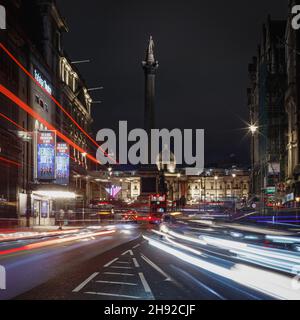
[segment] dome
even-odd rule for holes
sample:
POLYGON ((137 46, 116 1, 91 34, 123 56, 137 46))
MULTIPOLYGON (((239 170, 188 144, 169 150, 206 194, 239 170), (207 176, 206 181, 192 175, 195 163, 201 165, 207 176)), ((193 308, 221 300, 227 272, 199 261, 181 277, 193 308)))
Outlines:
POLYGON ((159 171, 167 171, 170 173, 174 173, 176 169, 176 159, 174 154, 169 150, 168 145, 164 145, 163 151, 159 153, 157 157, 156 164, 158 168, 159 171))

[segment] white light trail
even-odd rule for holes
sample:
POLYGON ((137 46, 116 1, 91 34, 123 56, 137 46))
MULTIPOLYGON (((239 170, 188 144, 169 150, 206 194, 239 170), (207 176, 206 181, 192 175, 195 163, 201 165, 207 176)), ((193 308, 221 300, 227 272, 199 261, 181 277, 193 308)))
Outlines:
POLYGON ((300 291, 294 290, 292 288, 292 281, 289 277, 272 272, 240 264, 237 264, 228 269, 189 255, 148 237, 147 236, 143 236, 149 243, 149 244, 166 252, 184 261, 207 271, 228 279, 240 284, 261 292, 277 299, 300 300, 300 291))

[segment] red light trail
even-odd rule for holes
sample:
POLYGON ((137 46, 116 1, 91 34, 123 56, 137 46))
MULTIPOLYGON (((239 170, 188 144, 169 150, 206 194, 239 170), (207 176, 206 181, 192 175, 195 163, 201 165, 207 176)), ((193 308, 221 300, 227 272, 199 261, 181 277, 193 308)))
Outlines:
POLYGON ((6 162, 6 163, 14 165, 19 167, 22 165, 20 163, 13 161, 3 157, 0 157, 0 161, 6 162))
POLYGON ((0 255, 6 255, 18 252, 22 252, 23 251, 36 249, 52 245, 59 244, 72 241, 78 240, 91 237, 96 236, 111 234, 115 232, 115 230, 111 230, 107 231, 104 231, 87 234, 68 237, 64 238, 49 240, 41 242, 34 243, 24 246, 16 248, 0 251, 0 255))
POLYGON ((0 43, 0 47, 17 65, 22 69, 24 73, 34 81, 36 85, 40 87, 51 99, 64 113, 78 128, 88 139, 104 153, 104 155, 117 164, 118 162, 114 159, 108 155, 108 153, 104 151, 98 143, 76 122, 73 118, 63 107, 51 94, 49 94, 47 90, 40 85, 40 84, 32 75, 18 60, 2 43, 0 43))
POLYGON ((32 116, 34 118, 40 122, 50 130, 56 131, 58 137, 59 137, 70 145, 77 150, 82 154, 86 154, 86 157, 90 159, 92 161, 98 164, 100 164, 100 162, 94 157, 78 146, 71 140, 66 136, 59 131, 36 112, 30 107, 10 91, 6 88, 4 86, 0 85, 0 92, 16 104, 22 109, 32 116))
MULTIPOLYGON (((5 119, 10 122, 18 128, 25 132, 29 132, 29 131, 18 124, 10 118, 5 115, 4 114, 0 112, 0 116, 4 118, 5 119)), ((76 161, 76 159, 70 155, 69 154, 70 159, 72 159, 75 163, 76 161)))
POLYGON ((24 128, 8 117, 2 113, 0 113, 0 116, 7 120, 20 129, 25 132, 29 132, 24 128))

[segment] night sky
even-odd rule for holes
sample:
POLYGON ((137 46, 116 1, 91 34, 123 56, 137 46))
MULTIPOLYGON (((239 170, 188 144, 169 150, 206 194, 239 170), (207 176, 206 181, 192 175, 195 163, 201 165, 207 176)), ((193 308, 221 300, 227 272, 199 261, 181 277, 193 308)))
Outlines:
POLYGON ((150 35, 154 37, 156 58, 160 64, 156 84, 156 122, 158 128, 194 128, 205 129, 205 138, 206 148, 205 159, 207 163, 222 161, 234 153, 241 164, 249 163, 249 140, 246 136, 245 123, 248 119, 246 91, 248 80, 247 68, 252 56, 256 54, 256 49, 261 37, 261 27, 269 13, 273 19, 281 19, 287 16, 287 0, 217 0, 213 1, 203 0, 109 0, 105 1, 93 0, 78 1, 70 0, 57 0, 62 15, 66 18, 70 32, 64 36, 64 46, 69 56, 74 60, 91 59, 91 63, 78 65, 79 70, 90 87, 104 85, 104 91, 92 93, 95 100, 102 100, 103 104, 93 105, 94 131, 103 128, 117 128, 119 120, 128 120, 130 128, 143 127, 144 89, 144 79, 141 62, 144 58, 147 44, 150 35))

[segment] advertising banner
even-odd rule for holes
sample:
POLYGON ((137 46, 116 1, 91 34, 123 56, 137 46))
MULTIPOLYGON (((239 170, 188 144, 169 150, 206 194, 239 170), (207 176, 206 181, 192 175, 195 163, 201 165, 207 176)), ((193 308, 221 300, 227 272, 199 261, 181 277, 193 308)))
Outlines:
POLYGON ((68 185, 69 183, 69 176, 70 164, 69 149, 69 145, 65 143, 57 143, 56 158, 56 183, 62 185, 68 185))
POLYGON ((56 133, 53 131, 38 131, 37 134, 37 179, 44 181, 55 180, 55 155, 56 137, 56 133))

